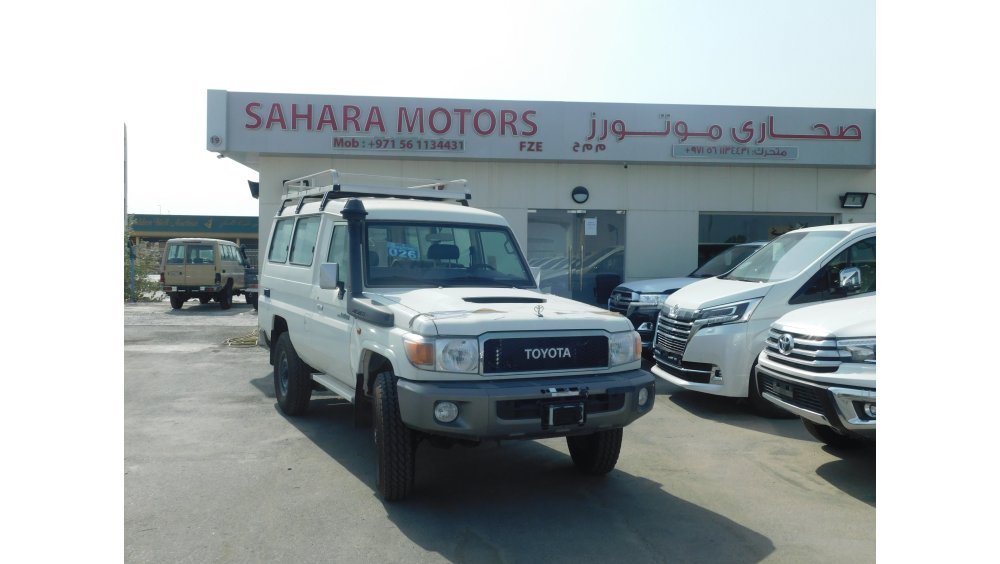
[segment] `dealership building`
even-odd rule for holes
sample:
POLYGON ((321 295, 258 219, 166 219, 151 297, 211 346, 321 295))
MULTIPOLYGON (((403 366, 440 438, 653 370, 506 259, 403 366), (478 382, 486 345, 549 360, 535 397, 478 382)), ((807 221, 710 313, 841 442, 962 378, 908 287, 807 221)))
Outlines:
POLYGON ((585 301, 601 304, 608 285, 618 281, 686 275, 710 257, 735 243, 770 239, 794 228, 824 224, 875 221, 875 109, 848 109, 409 98, 208 91, 206 148, 258 171, 260 180, 250 186, 259 203, 259 239, 263 257, 271 222, 283 199, 282 181, 326 170, 431 180, 466 179, 472 205, 505 216, 532 266, 565 273, 565 283, 552 290, 585 301))

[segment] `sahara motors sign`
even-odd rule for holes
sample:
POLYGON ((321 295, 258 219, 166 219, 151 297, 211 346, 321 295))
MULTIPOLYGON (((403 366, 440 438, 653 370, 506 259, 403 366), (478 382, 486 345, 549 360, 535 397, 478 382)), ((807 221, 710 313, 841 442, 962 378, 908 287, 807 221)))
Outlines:
POLYGON ((842 109, 545 102, 333 96, 208 91, 208 151, 278 155, 361 156, 462 159, 647 163, 766 163, 778 165, 874 167, 875 111, 871 109, 842 109))

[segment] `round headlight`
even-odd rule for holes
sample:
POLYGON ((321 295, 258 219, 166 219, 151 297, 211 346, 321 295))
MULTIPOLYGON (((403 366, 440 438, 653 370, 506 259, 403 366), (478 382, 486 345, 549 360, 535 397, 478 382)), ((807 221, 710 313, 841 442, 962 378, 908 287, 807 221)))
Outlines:
POLYGON ((478 342, 474 339, 449 339, 438 341, 439 348, 438 361, 440 370, 451 372, 478 372, 478 342))
POLYGON ((455 403, 448 401, 441 401, 436 404, 434 408, 434 418, 441 423, 449 423, 454 421, 457 419, 459 411, 458 407, 455 403))

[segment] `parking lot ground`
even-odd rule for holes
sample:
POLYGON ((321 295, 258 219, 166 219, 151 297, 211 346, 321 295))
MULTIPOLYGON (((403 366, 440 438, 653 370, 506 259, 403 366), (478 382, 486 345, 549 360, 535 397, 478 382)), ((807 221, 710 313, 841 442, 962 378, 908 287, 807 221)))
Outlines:
POLYGON ((125 562, 633 562, 875 562, 875 447, 839 453, 812 439, 796 419, 760 419, 737 401, 682 391, 660 381, 654 411, 627 427, 619 464, 608 476, 595 478, 576 473, 562 439, 437 449, 423 442, 418 449, 415 494, 402 503, 384 504, 375 492, 374 450, 370 428, 354 426, 352 406, 330 395, 314 395, 309 411, 296 419, 282 415, 274 400, 271 368, 264 348, 238 345, 256 328, 256 313, 238 298, 230 310, 193 301, 174 311, 167 302, 124 304, 125 562))

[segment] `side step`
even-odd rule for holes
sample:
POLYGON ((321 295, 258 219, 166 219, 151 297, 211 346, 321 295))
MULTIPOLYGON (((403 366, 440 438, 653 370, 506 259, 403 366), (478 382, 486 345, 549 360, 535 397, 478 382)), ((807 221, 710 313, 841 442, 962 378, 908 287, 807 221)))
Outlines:
POLYGON ((340 381, 331 376, 324 373, 312 373, 311 378, 316 382, 353 404, 355 401, 355 390, 347 386, 340 381))

